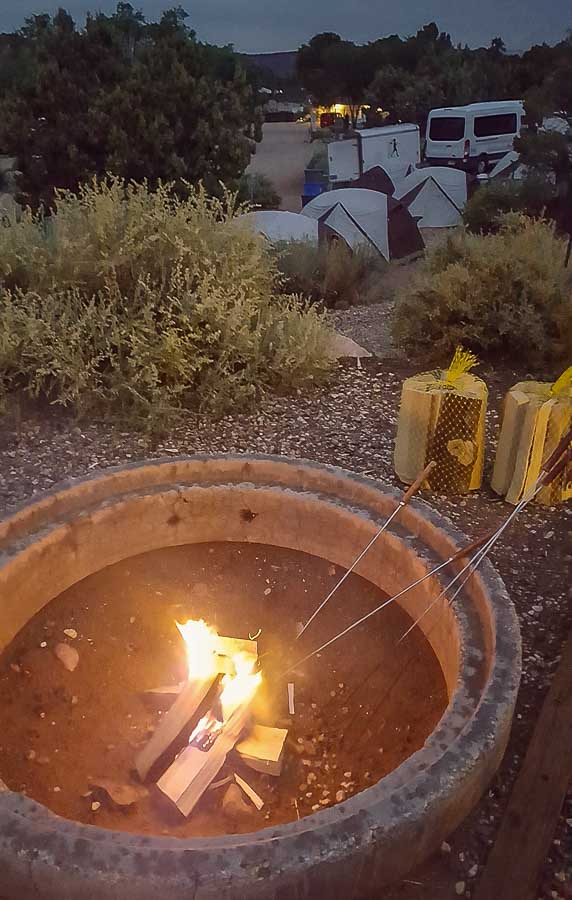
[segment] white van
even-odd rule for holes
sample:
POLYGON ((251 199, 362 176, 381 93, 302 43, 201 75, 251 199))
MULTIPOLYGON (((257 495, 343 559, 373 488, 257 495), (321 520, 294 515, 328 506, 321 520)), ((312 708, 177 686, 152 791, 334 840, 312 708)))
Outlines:
POLYGON ((521 132, 525 115, 523 102, 517 100, 472 103, 466 106, 437 109, 430 111, 426 134, 425 161, 431 165, 449 165, 481 174, 486 172, 495 162, 512 149, 514 140, 521 132))

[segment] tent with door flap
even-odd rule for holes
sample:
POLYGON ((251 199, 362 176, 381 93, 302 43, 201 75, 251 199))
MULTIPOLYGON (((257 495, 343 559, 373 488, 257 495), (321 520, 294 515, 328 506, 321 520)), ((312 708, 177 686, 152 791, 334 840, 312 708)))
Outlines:
POLYGON ((302 214, 319 222, 320 239, 342 239, 352 248, 369 247, 388 260, 402 258, 422 250, 424 246, 417 224, 405 206, 382 192, 358 188, 346 188, 323 193, 304 207, 302 214))
POLYGON ((414 170, 401 181, 396 190, 395 198, 405 205, 413 217, 417 219, 420 228, 452 227, 460 224, 463 210, 467 200, 467 174, 461 170, 443 167, 428 167, 414 170))
POLYGON ((285 211, 262 210, 247 213, 240 216, 236 219, 237 223, 251 228, 257 233, 261 234, 271 243, 298 241, 317 243, 319 230, 318 223, 301 214, 285 211))

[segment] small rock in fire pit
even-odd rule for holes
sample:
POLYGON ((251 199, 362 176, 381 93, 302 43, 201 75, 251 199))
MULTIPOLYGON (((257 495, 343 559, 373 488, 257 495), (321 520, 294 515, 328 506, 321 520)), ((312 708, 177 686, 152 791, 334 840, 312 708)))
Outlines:
POLYGON ((134 804, 148 796, 148 790, 142 786, 116 782, 105 778, 101 778, 90 782, 90 787, 103 792, 106 798, 110 800, 116 807, 127 807, 134 804))
POLYGON ((254 811, 254 807, 246 802, 240 789, 237 784, 231 784, 225 793, 222 802, 222 807, 224 815, 231 820, 237 820, 251 817, 254 811))
POLYGON ((78 634, 76 630, 72 628, 66 628, 63 633, 68 637, 71 639, 76 639, 78 635, 78 634))
POLYGON ((36 759, 36 751, 32 750, 28 750, 25 755, 25 757, 28 761, 32 761, 36 759))
POLYGON ((91 809, 93 812, 97 812, 101 807, 101 803, 97 801, 95 801, 91 803, 91 809))
POLYGON ((54 654, 60 661, 68 671, 73 672, 79 663, 79 654, 76 649, 65 643, 58 643, 54 649, 54 654))

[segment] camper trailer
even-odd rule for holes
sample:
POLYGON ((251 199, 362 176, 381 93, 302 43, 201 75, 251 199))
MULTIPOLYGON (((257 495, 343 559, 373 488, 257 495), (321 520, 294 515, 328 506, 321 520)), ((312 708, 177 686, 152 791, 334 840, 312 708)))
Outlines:
POLYGON ((355 181, 371 169, 380 166, 390 174, 402 177, 412 168, 420 164, 420 134, 418 125, 407 123, 363 130, 350 139, 332 142, 328 147, 329 169, 329 179, 333 186, 355 181))
POLYGON ((524 123, 524 106, 522 101, 511 100, 470 104, 466 106, 437 109, 430 111, 427 125, 425 155, 425 161, 430 165, 448 165, 480 174, 486 173, 492 165, 513 148, 514 139, 519 135, 524 123))

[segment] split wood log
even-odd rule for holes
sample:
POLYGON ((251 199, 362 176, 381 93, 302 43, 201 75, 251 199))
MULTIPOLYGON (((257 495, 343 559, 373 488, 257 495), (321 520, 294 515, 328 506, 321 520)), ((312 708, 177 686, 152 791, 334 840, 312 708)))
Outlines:
POLYGON ((223 766, 229 753, 238 741, 250 718, 250 709, 248 703, 237 708, 226 723, 217 723, 212 715, 206 716, 204 729, 198 730, 193 740, 179 755, 157 782, 157 786, 162 792, 179 810, 187 818, 223 766))
POLYGON ((254 805, 259 812, 263 808, 264 802, 254 789, 243 779, 239 775, 235 773, 234 777, 236 782, 239 787, 254 805))
POLYGON ((165 716, 149 741, 136 757, 135 765, 140 778, 144 782, 148 777, 150 772, 157 762, 169 749, 196 715, 219 676, 215 675, 209 678, 201 680, 197 679, 187 682, 179 695, 165 716))
POLYGON ((287 729, 275 728, 256 724, 236 746, 235 750, 243 762, 255 771, 276 777, 281 774, 283 762, 285 744, 288 733, 287 729))

